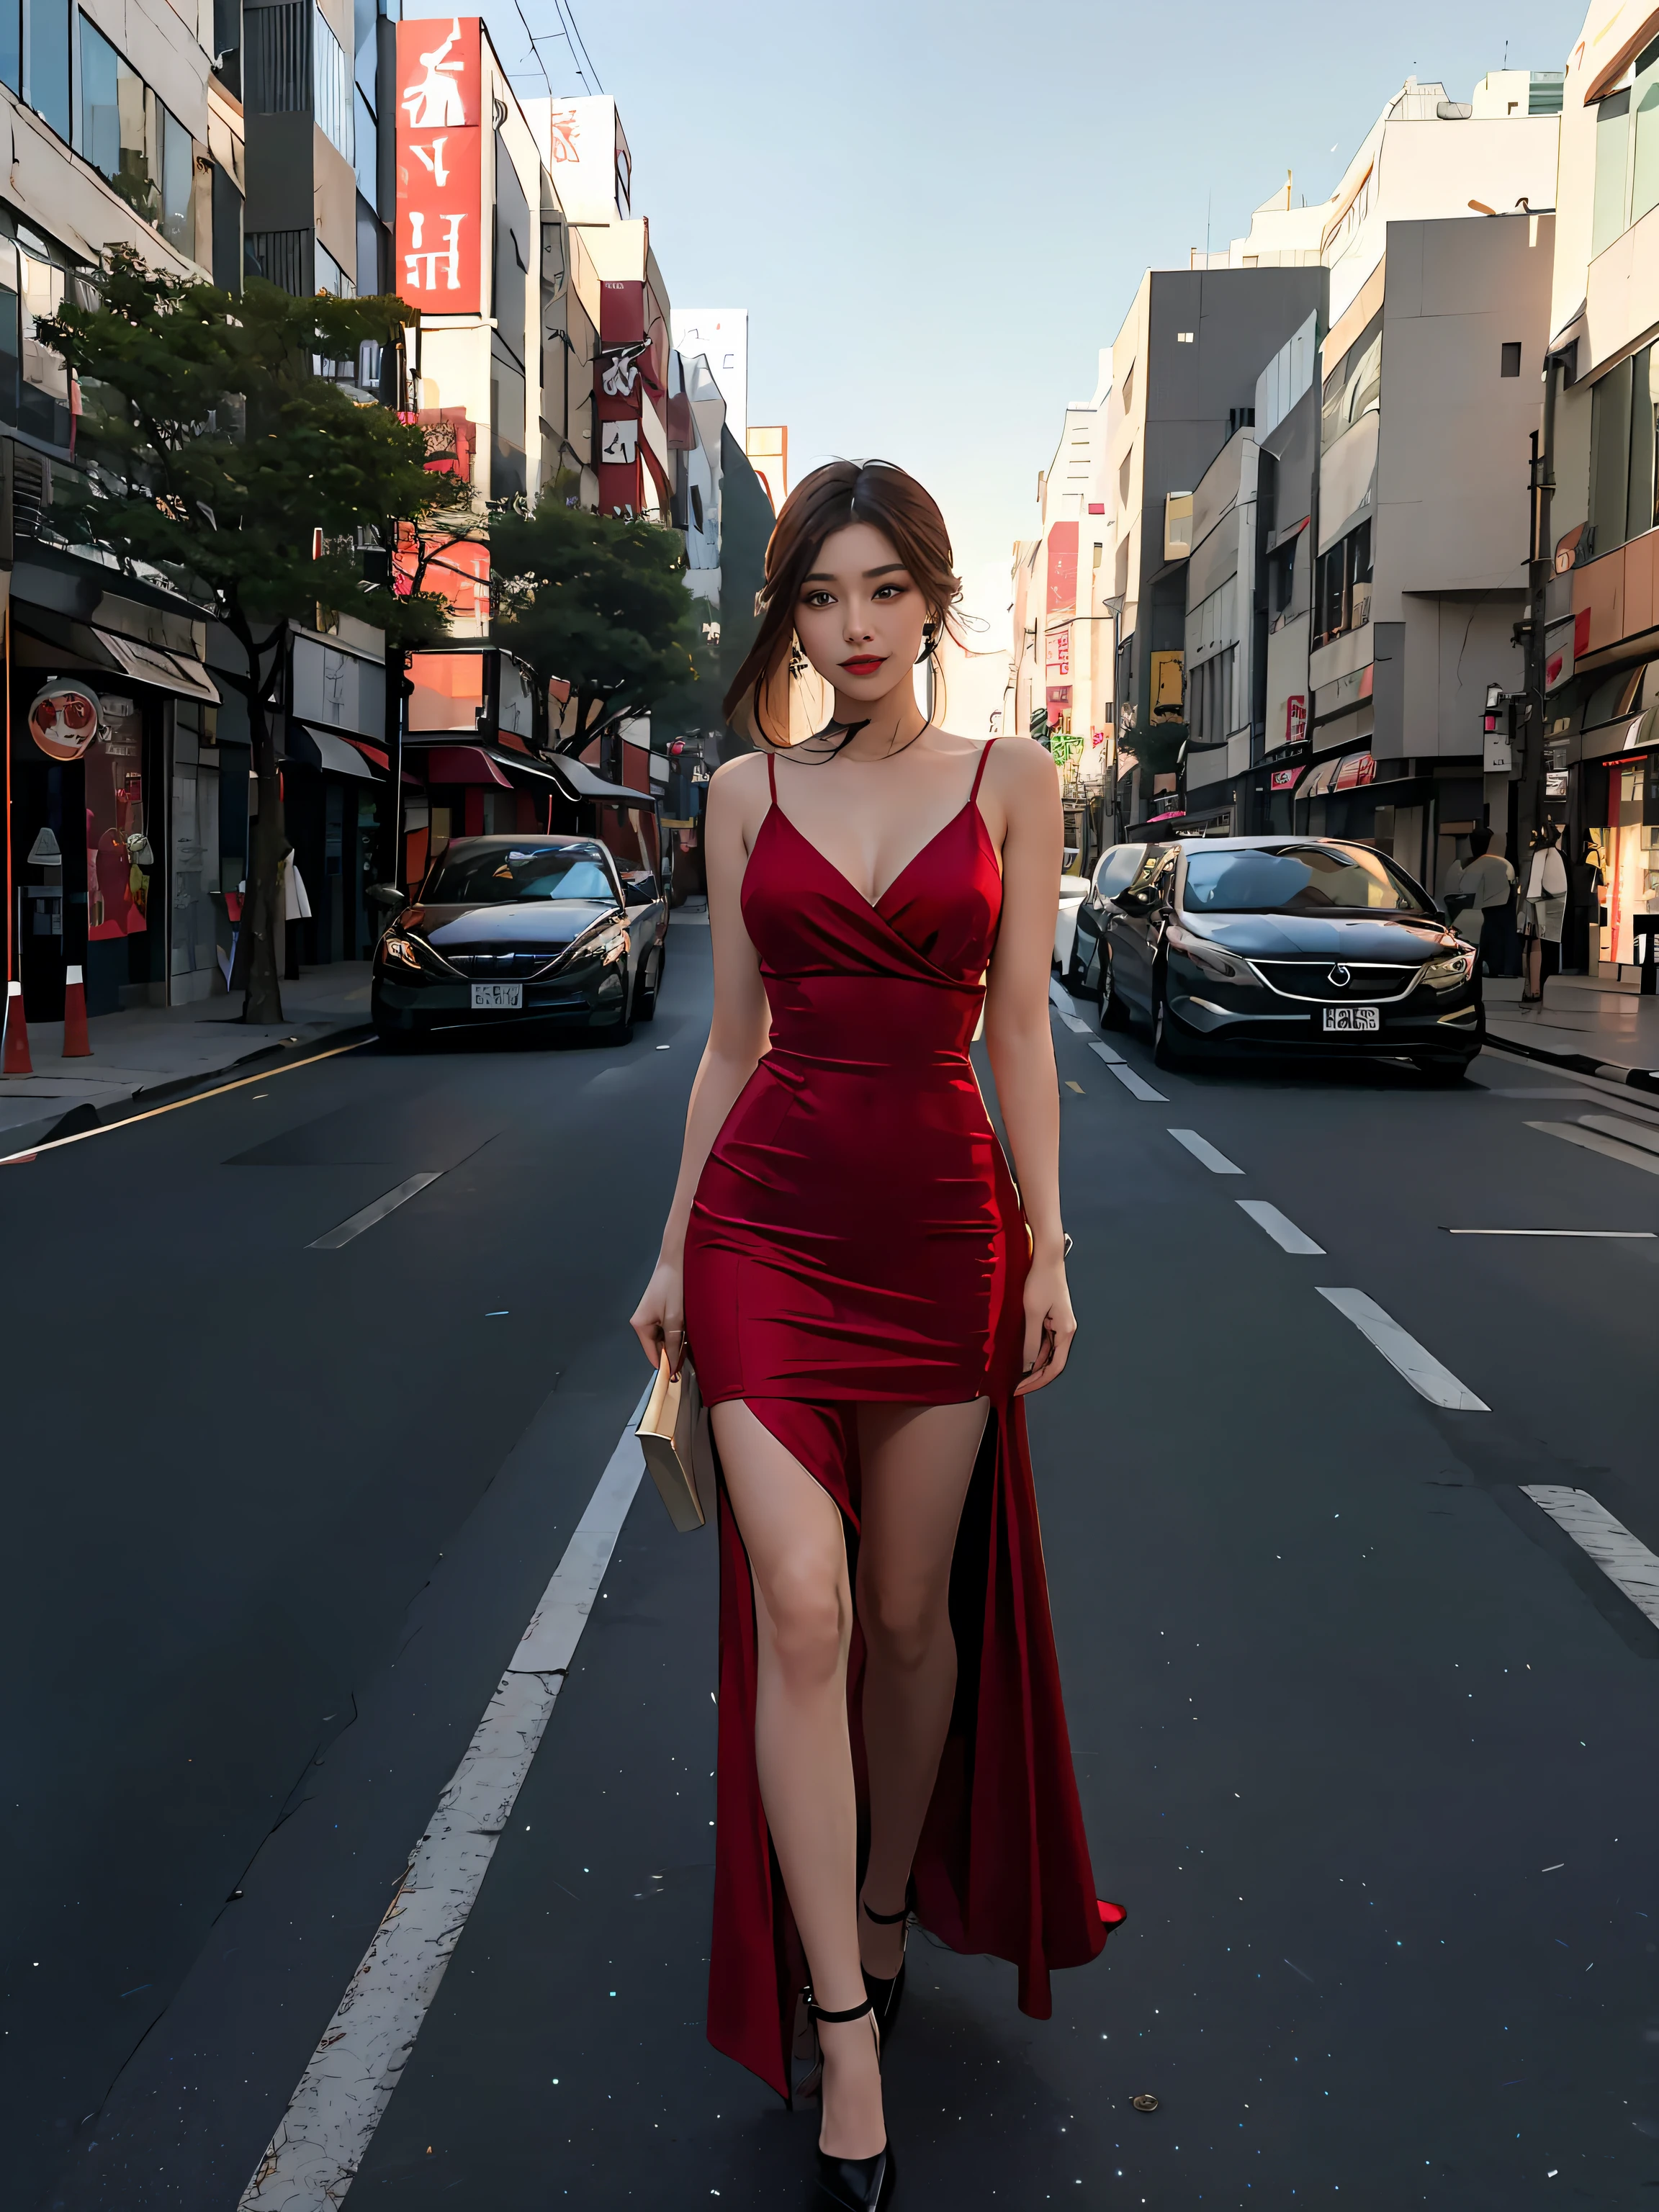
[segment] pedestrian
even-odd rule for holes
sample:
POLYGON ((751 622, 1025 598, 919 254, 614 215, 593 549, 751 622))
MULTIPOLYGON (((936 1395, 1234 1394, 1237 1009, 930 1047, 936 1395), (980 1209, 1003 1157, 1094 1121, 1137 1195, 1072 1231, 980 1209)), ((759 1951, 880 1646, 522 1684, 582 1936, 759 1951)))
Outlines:
POLYGON ((1559 850, 1560 825, 1547 819, 1534 833, 1524 896, 1522 927, 1525 947, 1525 981, 1522 1004, 1541 1004, 1544 980, 1558 968, 1568 884, 1565 866, 1559 850))
POLYGON ((1490 829, 1481 825, 1470 833, 1470 859, 1462 869, 1459 888, 1473 901, 1462 919, 1460 933, 1479 946, 1486 974, 1495 975, 1504 973, 1505 921, 1509 899, 1516 880, 1514 869, 1504 857, 1491 851, 1492 839, 1490 829))
POLYGON ((297 923, 311 918, 312 911, 304 882, 291 847, 284 850, 281 863, 281 882, 285 926, 284 980, 299 981, 301 976, 300 952, 301 937, 297 923))
POLYGON ((652 1362, 690 1353, 711 1415, 720 1468, 720 1742, 708 2038, 787 2098, 822 2093, 817 2203, 855 2212, 885 2205, 894 2185, 878 2063, 899 2012, 910 1917, 950 1947, 1014 1961, 1023 2009, 1048 2017, 1049 1969, 1096 1957, 1121 1909, 1097 1900, 1065 1726, 1021 1401, 1062 1373, 1074 1334, 1060 1218, 1057 1095, 1047 994, 1063 827, 1052 762, 1028 740, 975 742, 938 727, 917 704, 912 665, 937 659, 959 593, 943 518, 925 489, 890 464, 836 462, 811 472, 787 500, 768 547, 761 626, 724 704, 757 732, 760 751, 727 762, 709 783, 704 836, 715 1000, 659 1260, 632 1323, 652 1362), (787 743, 791 670, 805 659, 833 690, 833 719, 812 738, 787 743), (981 1011, 1018 1189, 987 1117, 968 1053, 981 1011), (817 2039, 818 2065, 793 2084, 798 1990, 817 2039))

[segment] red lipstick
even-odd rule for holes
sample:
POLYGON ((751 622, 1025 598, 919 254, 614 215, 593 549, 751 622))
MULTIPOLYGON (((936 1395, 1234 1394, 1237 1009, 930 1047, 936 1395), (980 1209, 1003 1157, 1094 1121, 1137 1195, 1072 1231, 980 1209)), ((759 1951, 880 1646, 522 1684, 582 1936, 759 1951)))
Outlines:
POLYGON ((844 661, 842 665, 845 672, 855 677, 867 676, 875 673, 884 663, 884 656, 865 655, 853 658, 844 661))

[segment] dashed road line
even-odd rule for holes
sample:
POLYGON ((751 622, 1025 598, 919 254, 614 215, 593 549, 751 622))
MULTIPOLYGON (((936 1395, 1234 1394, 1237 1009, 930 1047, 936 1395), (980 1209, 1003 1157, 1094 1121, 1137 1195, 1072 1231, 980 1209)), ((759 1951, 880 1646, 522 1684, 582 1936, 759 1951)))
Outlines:
POLYGON ((1125 1065, 1122 1054, 1100 1039, 1091 1037, 1090 1048, 1109 1065, 1125 1065))
POLYGON ((441 1177, 443 1171, 423 1171, 410 1177, 307 1246, 307 1249, 329 1250, 339 1249, 366 1231, 441 1177))
POLYGON ((1319 1287, 1319 1293, 1364 1334, 1420 1395, 1433 1404, 1452 1410, 1489 1412, 1491 1408, 1465 1385, 1373 1300, 1358 1289, 1319 1287))
POLYGON ((540 1741, 643 1474, 643 1459, 633 1430, 648 1389, 623 1432, 483 1719, 410 1858, 405 1876, 294 2094, 285 2115, 239 2202, 238 2212, 329 2212, 343 2199, 359 2169, 443 1978, 540 1741))
POLYGON ((1244 1171, 1194 1130, 1171 1127, 1167 1132, 1197 1160, 1212 1172, 1219 1175, 1242 1175, 1244 1171))
POLYGON ((1325 1249, 1303 1231, 1276 1206, 1267 1201, 1259 1200, 1239 1200, 1235 1203, 1250 1218, 1284 1250, 1291 1254, 1324 1256, 1325 1249))
POLYGON ((1145 1080, 1132 1066, 1116 1056, 1109 1057, 1103 1048, 1097 1045, 1091 1048, 1097 1051, 1112 1074, 1133 1097, 1144 1102, 1169 1103, 1167 1097, 1145 1080))
POLYGON ((1659 1154, 1647 1152, 1632 1144, 1619 1141, 1597 1131, 1570 1123, 1528 1121, 1527 1127, 1651 1174, 1659 1175, 1659 1154))
POLYGON ((1635 1231, 1504 1227, 1449 1227, 1444 1232, 1457 1237, 1504 1237, 1606 1240, 1653 1240, 1656 1233, 1652 1231, 1635 1231))
POLYGON ((1589 1493, 1566 1486, 1523 1485, 1524 1492, 1546 1511, 1656 1626, 1659 1626, 1659 1559, 1589 1493))

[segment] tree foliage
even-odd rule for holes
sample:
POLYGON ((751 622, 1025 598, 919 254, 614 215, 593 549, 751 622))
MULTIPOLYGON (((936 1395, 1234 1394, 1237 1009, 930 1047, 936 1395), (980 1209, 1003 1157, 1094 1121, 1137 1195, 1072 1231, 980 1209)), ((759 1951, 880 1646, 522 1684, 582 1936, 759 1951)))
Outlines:
POLYGON ((116 246, 99 268, 92 304, 68 304, 38 330, 82 382, 83 487, 55 493, 51 522, 70 542, 100 546, 126 568, 145 563, 221 621, 240 647, 241 666, 229 678, 246 699, 258 796, 242 924, 246 945, 245 1018, 280 1021, 280 866, 285 849, 271 710, 278 696, 288 623, 316 622, 319 606, 347 611, 411 646, 441 635, 447 611, 436 594, 399 592, 392 584, 397 523, 425 519, 443 491, 425 466, 424 438, 385 408, 356 400, 317 370, 323 363, 355 358, 365 340, 391 343, 410 313, 396 298, 297 298, 256 281, 240 296, 152 270, 131 246, 116 246), (359 537, 368 532, 380 545, 384 580, 366 580, 359 537))
POLYGON ((577 710, 576 728, 561 744, 579 752, 603 726, 621 715, 643 713, 694 675, 695 608, 684 584, 684 553, 678 534, 642 520, 622 521, 566 504, 562 483, 544 494, 533 513, 520 501, 496 512, 491 524, 491 560, 497 595, 495 640, 530 662, 542 684, 552 678, 568 682, 577 710))

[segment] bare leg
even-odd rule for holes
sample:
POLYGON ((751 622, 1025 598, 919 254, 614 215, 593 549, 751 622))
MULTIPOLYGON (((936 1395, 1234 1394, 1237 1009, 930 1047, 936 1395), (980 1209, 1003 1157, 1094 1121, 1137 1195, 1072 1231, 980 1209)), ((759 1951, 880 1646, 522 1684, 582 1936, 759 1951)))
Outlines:
MULTIPOLYGON (((712 1418, 726 1484, 753 1574, 758 1642, 755 1757, 767 1820, 819 2003, 834 2011, 864 2002, 856 1911, 856 1810, 847 1712, 846 1674, 852 1615, 844 1533, 839 1511, 824 1490, 740 1401, 715 1406, 712 1418)), ((833 2156, 868 2157, 880 2151, 886 2141, 875 2039, 868 2019, 818 2028, 824 2062, 820 2143, 833 2156)))
MULTIPOLYGON (((948 1614, 949 1582, 957 1528, 989 1407, 984 1399, 952 1406, 865 1406, 859 1410, 861 1482, 858 1612, 867 1649, 861 1711, 870 1781, 871 1844, 862 1894, 872 1910, 888 1914, 901 1910, 948 1729, 957 1681, 957 1654, 948 1614)), ((903 1929, 878 1926, 859 1914, 860 1954, 871 1972, 889 1978, 899 1970, 903 1929)))

